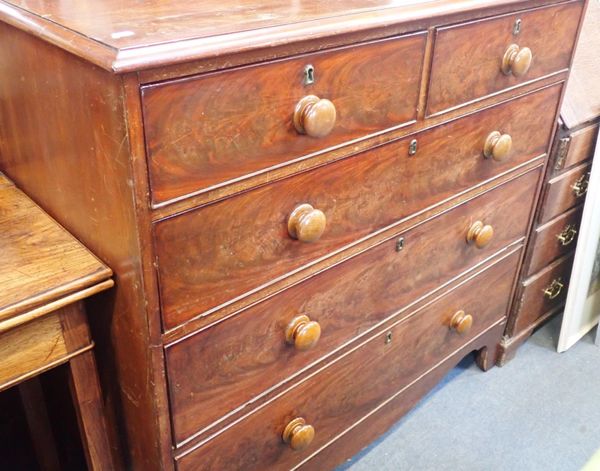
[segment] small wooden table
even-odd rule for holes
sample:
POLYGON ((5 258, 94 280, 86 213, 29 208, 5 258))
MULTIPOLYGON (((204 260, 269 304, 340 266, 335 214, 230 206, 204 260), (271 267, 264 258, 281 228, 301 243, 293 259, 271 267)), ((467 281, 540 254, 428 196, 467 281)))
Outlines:
POLYGON ((77 414, 88 467, 95 470, 115 469, 107 434, 101 394, 87 321, 83 305, 83 299, 113 286, 111 270, 100 261, 18 189, 4 175, 0 176, 0 391, 18 385, 25 409, 36 453, 42 469, 60 469, 53 443, 40 385, 35 377, 41 373, 62 364, 68 364, 71 393, 77 414))

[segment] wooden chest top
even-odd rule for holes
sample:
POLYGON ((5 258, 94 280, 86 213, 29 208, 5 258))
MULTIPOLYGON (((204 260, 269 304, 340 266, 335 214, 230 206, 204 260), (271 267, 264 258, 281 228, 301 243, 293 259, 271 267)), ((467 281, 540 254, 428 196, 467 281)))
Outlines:
POLYGON ((234 53, 329 37, 388 28, 390 34, 416 30, 433 24, 443 16, 445 24, 454 18, 458 21, 466 14, 471 18, 488 15, 492 12, 510 11, 521 6, 531 7, 545 2, 516 0, 353 0, 349 1, 295 0, 208 0, 201 2, 191 2, 152 0, 142 2, 130 0, 0 0, 0 20, 27 31, 106 69, 118 72, 126 72, 234 53), (405 25, 400 31, 396 25, 405 25))

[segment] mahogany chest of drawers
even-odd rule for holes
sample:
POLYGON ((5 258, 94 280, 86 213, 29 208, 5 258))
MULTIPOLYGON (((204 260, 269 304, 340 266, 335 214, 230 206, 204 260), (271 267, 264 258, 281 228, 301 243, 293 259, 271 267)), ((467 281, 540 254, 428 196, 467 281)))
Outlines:
POLYGON ((121 438, 114 441, 132 469, 328 469, 350 456, 393 424, 467 354, 474 351, 483 370, 495 363, 541 185, 555 123, 586 2, 582 0, 413 1, 355 0, 348 2, 164 2, 64 1, 0 1, 0 167, 42 206, 113 268, 117 289, 89 308, 100 311, 94 330, 108 409, 121 438))

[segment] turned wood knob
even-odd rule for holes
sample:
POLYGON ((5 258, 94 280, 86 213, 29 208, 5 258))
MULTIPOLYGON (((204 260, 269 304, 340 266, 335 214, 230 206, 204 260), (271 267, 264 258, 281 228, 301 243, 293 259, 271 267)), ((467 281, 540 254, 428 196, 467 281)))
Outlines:
POLYGON ((321 328, 319 323, 315 321, 311 321, 309 317, 304 314, 293 319, 286 328, 285 333, 286 342, 294 345, 297 350, 303 351, 308 350, 315 346, 319 340, 321 335, 321 328))
POLYGON ((303 242, 313 242, 319 239, 325 230, 326 224, 326 217, 324 213, 309 204, 302 204, 294 209, 290 215, 288 221, 288 229, 289 235, 293 238, 303 242))
POLYGON ((481 221, 477 221, 472 224, 467 233, 467 243, 471 244, 475 244, 476 248, 483 248, 488 245, 494 235, 494 231, 492 225, 484 225, 481 221))
POLYGON ((502 161, 506 159, 512 148, 512 137, 508 134, 502 134, 498 131, 494 131, 488 135, 485 142, 483 151, 485 158, 492 158, 497 161, 502 161))
POLYGON ((335 124, 337 115, 335 106, 331 101, 312 95, 308 95, 298 102, 294 111, 293 120, 295 128, 299 133, 318 138, 326 136, 331 132, 335 124))
POLYGON ((462 310, 458 310, 453 316, 450 324, 452 329, 454 329, 457 333, 462 334, 467 332, 471 329, 473 321, 473 317, 467 314, 462 310))
POLYGON ((516 77, 521 77, 527 73, 532 63, 533 56, 531 50, 526 47, 521 48, 515 44, 511 44, 505 52, 502 62, 502 72, 507 75, 512 75, 516 77))
POLYGON ((315 432, 312 426, 307 424, 304 418, 299 417, 292 420, 285 428, 282 435, 283 441, 288 444, 293 450, 298 451, 302 450, 309 446, 314 438, 315 432))

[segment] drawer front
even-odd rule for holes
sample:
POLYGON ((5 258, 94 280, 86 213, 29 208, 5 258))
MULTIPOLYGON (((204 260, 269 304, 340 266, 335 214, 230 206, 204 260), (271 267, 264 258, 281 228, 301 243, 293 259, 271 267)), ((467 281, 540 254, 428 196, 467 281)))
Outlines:
POLYGON ((397 238, 392 239, 288 289, 167 348, 166 357, 175 439, 179 442, 233 410, 257 398, 266 390, 316 361, 427 293, 431 291, 525 235, 533 201, 534 190, 541 172, 537 169, 401 234, 404 244, 402 250, 397 250, 397 238), (489 244, 481 249, 466 243, 466 234, 477 219, 493 226, 494 234, 489 244), (286 329, 300 316, 308 316, 303 322, 319 323, 321 334, 316 344, 310 344, 316 336, 310 329, 295 342, 286 343, 286 329), (306 345, 313 347, 303 351, 306 345))
POLYGON ((468 343, 505 316, 511 289, 518 263, 518 251, 512 254, 477 276, 452 289, 449 293, 429 303, 330 364, 325 368, 197 449, 178 460, 178 470, 214 470, 218 469, 239 470, 289 469, 329 442, 392 395, 415 380, 426 371, 468 343), (287 424, 295 418, 302 418, 315 429, 314 440, 303 450, 294 450, 281 439, 287 424), (459 310, 472 317, 472 328, 460 334, 450 327, 452 319, 459 310))
POLYGON ((574 132, 570 136, 560 140, 554 169, 557 171, 571 167, 593 157, 598 133, 599 125, 595 124, 574 132))
POLYGON ((568 68, 576 36, 579 20, 584 2, 579 1, 535 9, 438 29, 436 33, 427 109, 429 116, 446 110, 547 75, 568 68), (502 69, 503 59, 507 50, 513 44, 519 45, 518 62, 511 68, 516 72, 504 73, 502 69), (529 48, 532 54, 531 66, 523 75, 526 52, 523 48, 529 48), (520 21, 519 33, 515 34, 517 21, 520 21))
POLYGON ((409 148, 413 136, 180 215, 157 223, 155 233, 164 326, 171 328, 209 309, 213 308, 362 238, 418 211, 436 204, 545 152, 553 128, 553 114, 546 110, 557 106, 561 86, 554 86, 543 90, 426 131, 416 135, 417 153, 410 157, 409 148), (287 222, 293 210, 306 202, 326 215, 325 230, 319 240, 310 244, 289 237, 287 222), (503 162, 484 158, 482 151, 487 135, 496 130, 512 135, 513 151, 503 162))
POLYGON ((578 207, 564 214, 542 226, 538 227, 535 232, 530 246, 533 247, 527 274, 531 275, 542 269, 553 261, 573 250, 576 246, 583 207, 578 207))
POLYGON ((588 184, 591 164, 584 164, 562 174, 549 180, 546 186, 540 217, 540 224, 545 223, 573 207, 584 202, 588 184))
POLYGON ((519 309, 513 335, 529 328, 541 317, 545 314, 559 307, 565 302, 566 298, 573 260, 573 254, 572 254, 556 261, 535 275, 531 276, 522 283, 518 299, 520 300, 519 309))
POLYGON ((417 106, 426 38, 426 32, 412 35, 312 54, 262 65, 252 66, 143 87, 142 96, 146 141, 153 201, 161 202, 210 188, 252 173, 258 172, 343 143, 407 123, 415 119, 417 106), (295 109, 302 98, 310 95, 331 101, 336 113, 335 123, 329 134, 318 137, 333 122, 331 103, 319 102, 298 123, 307 134, 299 133, 294 123, 295 109), (306 84, 305 69, 312 65, 314 83, 306 84))

